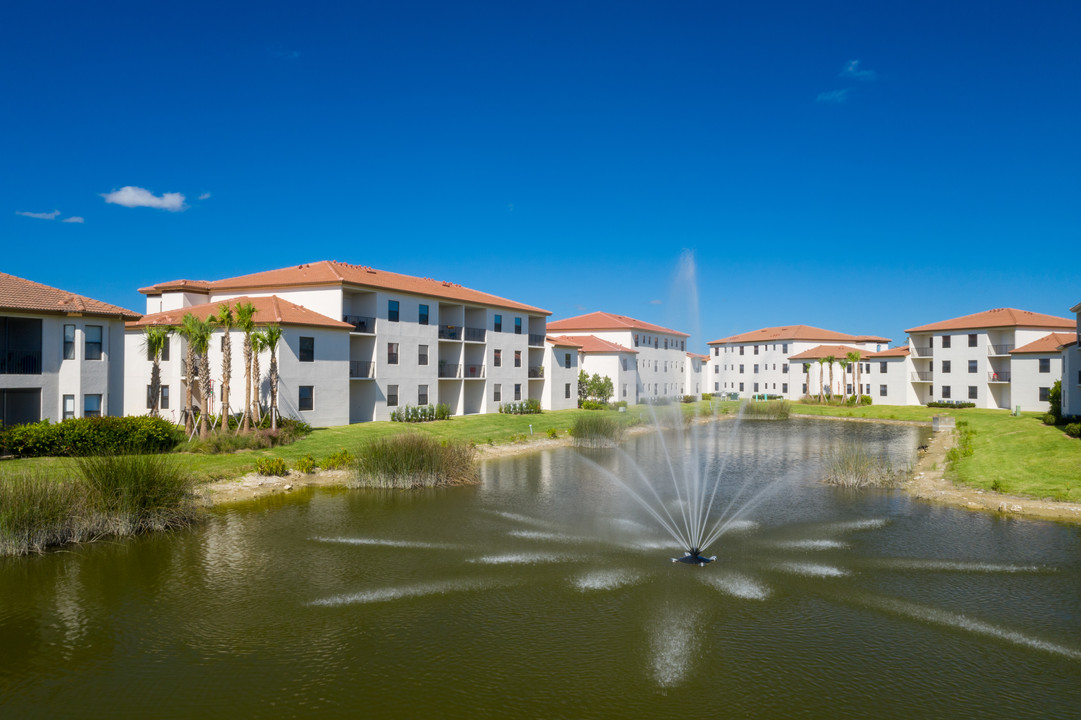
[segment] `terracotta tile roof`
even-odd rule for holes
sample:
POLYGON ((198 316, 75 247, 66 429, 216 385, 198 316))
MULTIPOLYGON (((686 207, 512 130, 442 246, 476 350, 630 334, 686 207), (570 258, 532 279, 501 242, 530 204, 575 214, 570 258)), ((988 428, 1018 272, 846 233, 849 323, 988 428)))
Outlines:
POLYGON ((54 314, 80 313, 85 315, 115 317, 130 320, 138 319, 142 315, 130 310, 8 274, 0 272, 0 309, 7 310, 54 314))
MULTIPOLYGON (((254 319, 257 324, 277 323, 283 325, 311 326, 351 330, 353 325, 333 319, 273 295, 272 296, 231 298, 228 303, 231 307, 239 303, 250 302, 256 309, 254 319)), ((140 321, 127 323, 127 328, 140 328, 153 325, 163 325, 176 326, 180 325, 184 316, 189 312, 201 319, 217 313, 222 302, 212 302, 146 315, 140 321)))
POLYGON ((867 335, 856 336, 806 325, 769 327, 712 341, 706 344, 711 345, 730 343, 744 343, 784 341, 880 342, 885 343, 891 342, 889 338, 867 335))
POLYGON ((831 355, 838 361, 842 359, 847 359, 848 352, 859 352, 862 358, 866 358, 865 351, 851 346, 833 345, 820 345, 795 355, 789 356, 789 360, 815 360, 827 357, 831 355))
POLYGON ((592 335, 585 335, 573 338, 580 343, 581 352, 586 353, 611 353, 615 352, 622 353, 637 354, 638 351, 623 346, 597 337, 592 335))
POLYGON ((546 325, 550 329, 565 331, 631 330, 636 330, 689 337, 688 334, 626 316, 618 315, 605 312, 595 312, 550 322, 546 325))
POLYGON ((907 333, 1010 327, 1026 327, 1064 329, 1072 329, 1076 327, 1076 320, 1069 319, 1038 313, 1010 308, 999 308, 904 330, 907 333))
POLYGON ((1009 354, 1016 354, 1037 353, 1041 354, 1056 353, 1064 346, 1076 341, 1076 334, 1056 333, 1053 332, 1021 347, 1012 350, 1009 354))
MULTIPOLYGON (((471 304, 490 306, 539 314, 550 315, 549 311, 468 288, 451 282, 417 277, 334 261, 319 261, 312 263, 262 272, 204 283, 210 291, 245 291, 255 289, 335 285, 390 290, 471 304)), ((196 289, 202 286, 200 281, 175 281, 140 289, 143 294, 156 294, 165 286, 181 287, 178 283, 188 283, 183 287, 196 289)))
POLYGON ((184 291, 208 293, 210 289, 210 283, 206 281, 197 281, 181 279, 156 284, 152 286, 141 288, 138 291, 143 294, 148 295, 154 295, 159 294, 164 291, 184 291))
POLYGON ((706 354, 699 354, 691 352, 687 352, 687 357, 697 358, 701 360, 708 360, 710 355, 706 354))
POLYGON ((866 359, 872 359, 896 357, 907 357, 910 353, 910 347, 906 345, 898 347, 875 353, 870 353, 863 356, 866 359))
POLYGON ((573 347, 580 348, 582 347, 581 338, 573 338, 565 336, 546 336, 546 342, 558 347, 573 347))

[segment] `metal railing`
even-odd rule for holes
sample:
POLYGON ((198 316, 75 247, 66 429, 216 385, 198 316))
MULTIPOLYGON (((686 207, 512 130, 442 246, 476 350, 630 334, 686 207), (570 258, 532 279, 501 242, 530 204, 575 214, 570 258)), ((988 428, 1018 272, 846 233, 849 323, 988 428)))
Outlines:
POLYGON ((911 372, 911 380, 915 382, 931 382, 933 378, 933 372, 911 372))
POLYGON ((913 356, 923 358, 932 357, 934 348, 931 346, 912 346, 912 352, 913 356))
POLYGON ((1007 372, 988 372, 988 381, 992 383, 1005 383, 1011 381, 1011 373, 1007 372))
POLYGON ((451 340, 458 341, 462 339, 462 329, 460 326, 446 325, 440 325, 438 331, 438 337, 442 340, 451 340))
POLYGON ((441 363, 438 368, 438 378, 458 378, 462 376, 460 374, 461 370, 461 366, 456 364, 455 365, 443 364, 441 363))
POLYGON ((464 370, 464 378, 484 378, 484 365, 480 364, 467 364, 463 366, 464 370))
POLYGON ((42 374, 42 350, 10 350, 0 356, 0 374, 31 374, 35 375, 42 374))
POLYGON ((478 328, 466 327, 464 337, 465 341, 470 342, 484 342, 486 338, 486 330, 483 328, 478 328))
POLYGON ((357 332, 371 334, 375 333, 375 317, 352 315, 344 315, 343 321, 354 326, 353 332, 357 332))
POLYGON ((1013 350, 1015 346, 1011 344, 1001 344, 997 345, 988 345, 988 356, 1007 355, 1013 350))
POLYGON ((349 361, 349 374, 350 378, 356 378, 369 379, 374 377, 374 362, 370 361, 349 361))
POLYGON ((543 347, 545 338, 544 334, 529 334, 528 339, 528 345, 532 347, 543 347))
POLYGON ((544 374, 544 366, 532 366, 528 368, 528 378, 543 378, 544 374))

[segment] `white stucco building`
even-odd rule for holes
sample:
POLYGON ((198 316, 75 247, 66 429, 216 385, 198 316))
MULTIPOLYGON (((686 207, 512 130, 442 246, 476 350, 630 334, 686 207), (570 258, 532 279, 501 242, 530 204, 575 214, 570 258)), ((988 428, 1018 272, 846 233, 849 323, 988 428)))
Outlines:
POLYGON ((0 424, 11 425, 43 420, 58 421, 69 418, 122 414, 124 403, 124 322, 140 318, 138 313, 79 295, 0 272, 0 424))
POLYGON ((1062 413, 1064 417, 1077 418, 1081 419, 1081 302, 1070 309, 1076 319, 1075 334, 1071 341, 1062 348, 1063 360, 1062 389, 1062 413))
POLYGON ((598 374, 612 378, 614 394, 610 401, 625 401, 632 404, 658 399, 675 399, 686 393, 686 344, 687 334, 626 316, 602 312, 594 312, 589 314, 548 322, 548 330, 581 343, 581 370, 590 375, 598 374))
POLYGON ((544 381, 543 386, 542 409, 549 410, 571 409, 577 407, 578 393, 578 375, 580 367, 580 357, 581 343, 574 339, 548 336, 545 341, 545 358, 543 364, 544 381))
MULTIPOLYGON (((446 403, 455 415, 496 412, 502 403, 535 398, 543 403, 545 395, 545 342, 548 311, 448 282, 410 276, 347 263, 323 261, 215 281, 174 281, 143 288, 149 314, 251 298, 270 297, 320 316, 319 334, 302 335, 314 339, 314 360, 296 368, 299 374, 282 393, 281 412, 287 413, 286 396, 295 401, 295 415, 320 426, 388 419, 395 406, 446 403), (292 398, 293 393, 313 393, 309 396, 292 398)), ((183 356, 177 340, 173 350, 174 361, 183 356)), ((286 333, 299 343, 300 329, 286 333)), ((307 358, 312 352, 306 339, 303 351, 307 358)), ((174 404, 180 396, 173 390, 174 404)))
POLYGON ((931 401, 950 401, 973 402, 977 407, 1047 411, 1047 392, 1054 381, 1062 377, 1061 359, 1047 349, 1055 340, 1047 337, 1055 333, 1076 333, 1077 327, 1075 320, 1010 308, 1001 308, 906 329, 914 368, 912 378, 919 404, 931 401))
POLYGON ((686 359, 684 385, 684 395, 691 395, 700 400, 703 392, 709 392, 703 387, 706 380, 706 372, 710 356, 691 352, 687 352, 686 359))

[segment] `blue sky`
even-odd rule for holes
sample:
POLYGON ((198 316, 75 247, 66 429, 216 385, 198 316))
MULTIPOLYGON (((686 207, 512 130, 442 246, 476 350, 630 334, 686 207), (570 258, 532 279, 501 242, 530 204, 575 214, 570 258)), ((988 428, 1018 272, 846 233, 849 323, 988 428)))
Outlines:
POLYGON ((700 342, 765 326, 800 323, 903 340, 903 328, 1005 305, 1064 316, 1081 298, 1077 250, 1081 236, 1081 3, 1073 2, 579 2, 136 3, 8 2, 0 19, 0 270, 142 311, 138 287, 175 278, 213 279, 322 259, 334 259, 455 282, 553 310, 555 318, 599 309, 692 331, 700 342), (690 312, 685 271, 693 252, 699 313, 690 312))

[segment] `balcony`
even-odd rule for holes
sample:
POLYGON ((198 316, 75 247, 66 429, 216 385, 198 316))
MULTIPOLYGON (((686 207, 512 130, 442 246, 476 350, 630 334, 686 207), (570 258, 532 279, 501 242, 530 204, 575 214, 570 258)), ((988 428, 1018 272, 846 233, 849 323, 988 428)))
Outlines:
POLYGON ((988 383, 1009 383, 1011 380, 1011 373, 1007 372, 988 372, 988 383))
POLYGON ((370 379, 374 377, 374 362, 370 361, 349 361, 349 377, 352 379, 370 379))
POLYGON ((480 379, 484 378, 484 366, 480 364, 467 364, 463 366, 463 374, 465 379, 480 379))
POLYGON ((933 372, 911 372, 911 382, 932 382, 933 377, 933 372))
POLYGON ((353 330, 350 332, 355 332, 367 334, 375 334, 375 317, 352 315, 343 315, 343 321, 353 326, 353 330))
POLYGON ((528 345, 531 347, 543 347, 544 345, 545 335, 541 334, 528 334, 528 345))
POLYGON ((1015 346, 1011 344, 1001 344, 997 345, 988 345, 988 356, 1001 356, 1008 355, 1013 350, 1015 346))
POLYGON ((478 328, 466 327, 465 329, 464 338, 466 342, 485 342, 486 336, 486 330, 483 328, 478 328))
POLYGON ((453 364, 455 365, 440 363, 438 370, 438 377, 441 379, 456 379, 461 377, 461 365, 453 364))
POLYGON ((0 374, 15 374, 38 375, 42 374, 42 350, 9 350, 0 356, 0 374))
POLYGON ((528 379, 534 379, 543 378, 544 374, 544 366, 530 366, 528 369, 528 379))
POLYGON ((933 346, 925 346, 921 347, 917 346, 912 346, 912 356, 919 358, 928 358, 933 357, 933 346))
POLYGON ((446 325, 440 325, 438 331, 438 337, 440 340, 457 341, 462 341, 462 329, 460 326, 446 325))

